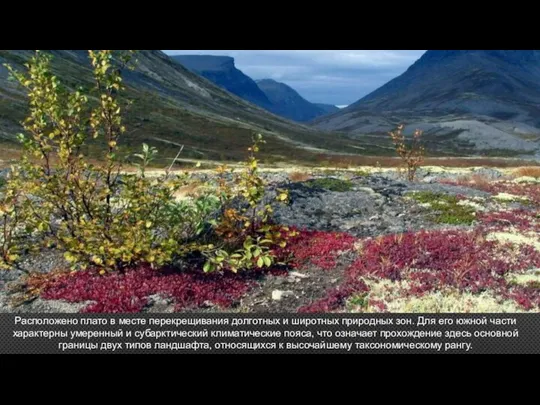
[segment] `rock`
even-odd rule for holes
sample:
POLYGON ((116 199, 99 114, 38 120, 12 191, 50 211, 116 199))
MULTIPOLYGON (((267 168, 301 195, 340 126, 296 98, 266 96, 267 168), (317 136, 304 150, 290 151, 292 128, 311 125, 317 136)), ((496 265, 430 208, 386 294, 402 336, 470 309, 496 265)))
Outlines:
POLYGON ((284 298, 291 296, 295 295, 294 294, 292 291, 274 290, 272 292, 272 300, 280 301, 283 297, 284 298))
POLYGON ((491 168, 477 168, 472 171, 473 174, 481 176, 490 180, 498 179, 498 178, 502 177, 502 173, 499 170, 491 168))
POLYGON ((302 273, 294 271, 292 271, 288 273, 289 275, 290 276, 298 278, 309 278, 309 275, 302 273))
POLYGON ((437 176, 429 175, 431 176, 427 176, 422 179, 422 182, 427 183, 432 183, 436 182, 437 178, 437 176))

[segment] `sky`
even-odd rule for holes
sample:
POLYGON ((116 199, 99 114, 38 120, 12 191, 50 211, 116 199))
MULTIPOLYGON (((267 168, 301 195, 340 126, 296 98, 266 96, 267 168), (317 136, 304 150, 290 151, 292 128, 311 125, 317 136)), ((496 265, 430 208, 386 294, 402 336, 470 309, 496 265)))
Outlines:
POLYGON ((163 50, 168 54, 224 55, 234 57, 236 67, 254 80, 269 78, 285 83, 294 89, 303 97, 312 103, 324 103, 345 106, 353 103, 402 73, 423 54, 425 50, 163 50))

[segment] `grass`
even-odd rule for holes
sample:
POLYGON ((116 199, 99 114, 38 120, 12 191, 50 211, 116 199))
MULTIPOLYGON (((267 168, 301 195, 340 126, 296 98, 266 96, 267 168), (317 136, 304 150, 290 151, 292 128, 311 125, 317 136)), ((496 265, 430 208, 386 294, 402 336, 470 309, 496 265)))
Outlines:
POLYGON ((459 224, 472 224, 475 219, 475 212, 473 208, 465 205, 459 205, 459 199, 455 196, 441 193, 426 192, 418 192, 406 194, 419 203, 429 204, 431 209, 435 212, 435 222, 440 223, 456 225, 459 224))
POLYGON ((518 168, 514 170, 512 174, 513 174, 517 177, 529 177, 540 178, 540 167, 532 166, 524 166, 518 168))
POLYGON ((308 173, 296 171, 289 174, 289 177, 290 181, 295 182, 303 182, 308 180, 311 179, 312 176, 308 173))

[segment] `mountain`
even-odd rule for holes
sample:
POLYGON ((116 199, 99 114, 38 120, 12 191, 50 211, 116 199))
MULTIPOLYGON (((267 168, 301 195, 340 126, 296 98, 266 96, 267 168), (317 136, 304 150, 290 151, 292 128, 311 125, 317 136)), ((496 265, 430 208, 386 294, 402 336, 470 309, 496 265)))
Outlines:
POLYGON ((339 112, 314 120, 313 124, 320 129, 346 132, 386 147, 384 143, 385 133, 398 123, 405 123, 410 131, 418 128, 425 131, 425 136, 436 150, 444 150, 456 153, 463 152, 489 154, 540 154, 540 51, 530 50, 432 50, 427 52, 401 75, 339 112))
POLYGON ((330 114, 336 112, 340 110, 340 108, 334 105, 328 104, 314 103, 314 105, 323 110, 324 114, 330 114))
POLYGON ((170 57, 190 70, 206 78, 212 82, 232 93, 244 99, 264 108, 269 107, 271 104, 264 92, 259 88, 254 80, 235 67, 234 58, 226 56, 196 55, 174 55, 170 57))
MULTIPOLYGON (((264 135, 267 142, 260 156, 268 160, 311 160, 320 153, 340 153, 350 150, 351 140, 344 136, 335 136, 279 117, 226 91, 209 81, 191 72, 162 52, 155 50, 143 50, 138 52, 135 71, 125 71, 126 96, 135 101, 127 113, 126 123, 128 130, 121 143, 126 154, 139 149, 144 142, 157 147, 164 159, 175 157, 180 145, 185 145, 181 158, 188 159, 239 160, 245 156, 245 149, 250 143, 253 134, 258 132, 264 135)), ((2 149, 1 159, 19 147, 14 137, 21 129, 19 123, 27 113, 27 102, 24 92, 13 82, 8 80, 8 73, 3 64, 8 63, 20 71, 34 52, 29 50, 0 50, 0 142, 2 149)), ((70 50, 53 50, 52 71, 65 83, 72 88, 82 86, 89 88, 92 84, 92 75, 86 51, 70 50)), ((91 156, 100 156, 102 143, 90 144, 85 152, 91 156)))
POLYGON ((337 107, 324 104, 317 105, 309 102, 300 96, 295 90, 284 84, 268 79, 261 80, 256 82, 237 68, 232 57, 224 56, 200 55, 173 55, 172 58, 193 72, 202 76, 228 91, 277 115, 299 122, 305 122, 334 111, 333 107, 337 109, 337 107))
POLYGON ((299 95, 296 91, 286 84, 270 79, 263 79, 256 82, 259 87, 265 94, 272 104, 269 110, 276 114, 290 119, 295 121, 304 122, 309 121, 317 117, 327 114, 326 107, 323 108, 309 102, 299 95))

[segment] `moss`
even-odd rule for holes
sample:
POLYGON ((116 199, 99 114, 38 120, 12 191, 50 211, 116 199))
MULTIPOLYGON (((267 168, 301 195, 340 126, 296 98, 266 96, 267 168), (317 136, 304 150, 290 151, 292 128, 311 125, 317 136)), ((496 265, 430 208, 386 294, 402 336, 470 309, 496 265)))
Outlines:
POLYGON ((429 204, 431 208, 435 213, 435 222, 440 223, 457 225, 460 224, 472 224, 475 219, 475 212, 474 208, 468 205, 460 205, 457 197, 455 196, 441 193, 426 192, 417 192, 408 194, 409 197, 422 204, 429 204))
POLYGON ((369 305, 368 295, 367 293, 363 293, 362 294, 351 296, 347 301, 346 307, 350 310, 358 311, 363 309, 367 309, 369 305))
POLYGON ((344 180, 333 178, 320 178, 305 183, 307 187, 314 188, 324 189, 326 190, 338 192, 343 192, 350 191, 353 186, 350 180, 344 180))

